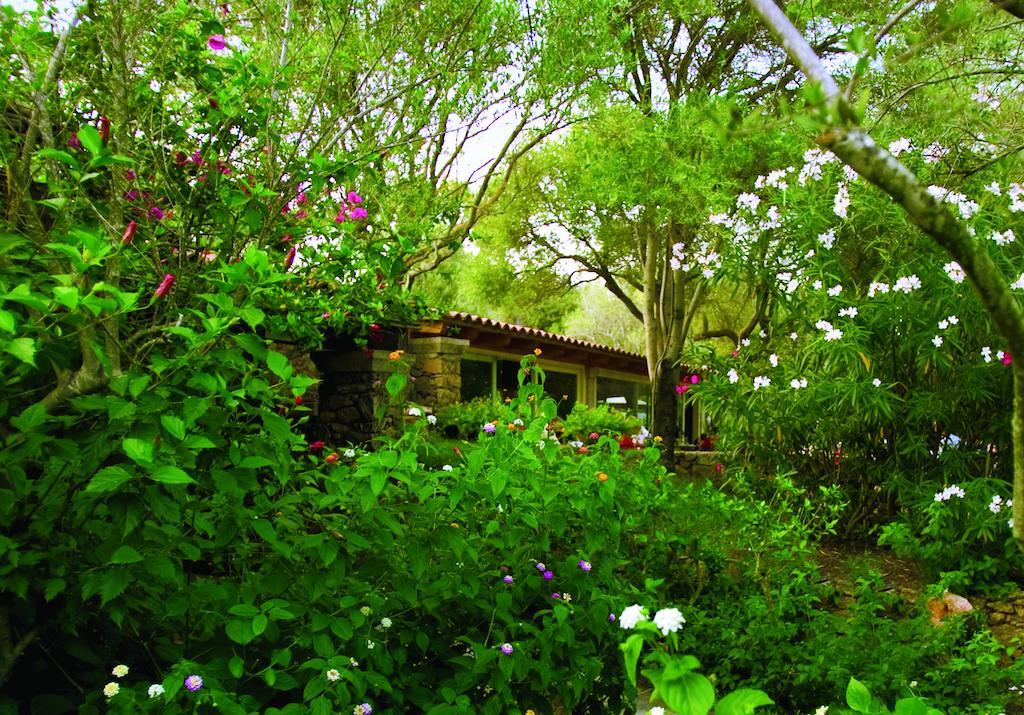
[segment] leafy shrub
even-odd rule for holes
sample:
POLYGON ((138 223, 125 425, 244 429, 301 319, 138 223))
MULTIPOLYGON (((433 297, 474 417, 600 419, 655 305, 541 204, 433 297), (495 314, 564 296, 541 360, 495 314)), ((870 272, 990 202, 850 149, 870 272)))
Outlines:
POLYGON ((599 405, 595 407, 589 407, 582 403, 576 403, 564 422, 564 428, 567 433, 579 439, 586 439, 591 433, 617 435, 631 435, 636 433, 642 425, 639 418, 606 405, 599 405))
POLYGON ((475 439, 484 423, 490 421, 495 416, 496 400, 492 398, 480 397, 464 403, 456 403, 440 408, 437 413, 437 426, 439 431, 446 436, 452 438, 475 439))

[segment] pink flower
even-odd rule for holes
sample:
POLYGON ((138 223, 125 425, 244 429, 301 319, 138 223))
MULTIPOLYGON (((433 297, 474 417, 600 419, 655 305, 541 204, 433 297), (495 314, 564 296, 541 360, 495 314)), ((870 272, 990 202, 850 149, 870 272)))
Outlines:
POLYGON ((348 220, 348 217, 346 213, 346 209, 343 207, 339 209, 339 210, 334 220, 338 223, 342 223, 348 220))
POLYGON ((356 221, 366 219, 368 215, 367 210, 361 207, 356 207, 351 210, 351 218, 356 221))
POLYGON ((1012 358, 1010 353, 1009 352, 1005 352, 1001 362, 1005 365, 1010 365, 1012 362, 1012 358))
POLYGON ((326 443, 322 440, 316 440, 308 445, 309 451, 318 451, 323 449, 326 443))
POLYGON ((350 191, 347 195, 347 199, 349 203, 354 204, 358 204, 362 203, 362 198, 359 194, 354 191, 350 191))
POLYGON ((689 389, 689 385, 680 384, 675 385, 675 391, 680 395, 686 393, 689 389))
POLYGON ((596 432, 591 432, 588 439, 595 440, 599 439, 599 434, 596 432))
POLYGON ((136 174, 133 170, 129 169, 125 171, 125 177, 127 181, 132 181, 136 179, 136 174))
POLYGON ((220 34, 215 34, 208 37, 208 44, 209 48, 214 51, 221 51, 226 48, 226 44, 224 36, 220 34))
POLYGON ((284 262, 284 269, 287 270, 291 267, 295 259, 297 251, 296 252, 296 247, 292 245, 286 255, 284 262))
POLYGON ((723 469, 723 465, 720 463, 716 463, 715 468, 716 472, 722 473, 723 469))
POLYGON ((165 218, 165 213, 160 207, 154 206, 149 209, 149 216, 157 220, 161 220, 165 218))
POLYGON ((124 245, 130 244, 134 238, 137 228, 137 222, 133 220, 127 224, 122 236, 121 243, 124 245))
POLYGON ((689 379, 691 384, 697 384, 701 381, 699 375, 693 374, 695 375, 691 375, 689 379))
POLYGON ((307 195, 305 191, 299 193, 296 199, 296 203, 301 204, 307 202, 307 195))
POLYGON ((155 291, 154 296, 156 298, 165 297, 170 290, 175 280, 175 276, 172 274, 166 274, 155 291))
POLYGON ((140 196, 138 191, 134 189, 131 189, 124 194, 124 198, 128 201, 134 201, 138 200, 140 196))
POLYGON ((68 141, 68 146, 75 150, 79 150, 82 148, 82 144, 77 136, 77 134, 73 134, 68 141))

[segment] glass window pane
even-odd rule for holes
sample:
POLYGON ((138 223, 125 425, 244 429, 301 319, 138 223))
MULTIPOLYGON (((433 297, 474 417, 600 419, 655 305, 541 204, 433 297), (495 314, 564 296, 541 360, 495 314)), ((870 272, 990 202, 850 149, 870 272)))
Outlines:
POLYGON ((545 393, 558 403, 558 415, 564 419, 571 411, 577 400, 577 375, 573 373, 558 372, 546 370, 545 393))
POLYGON ((493 394, 492 373, 492 362, 470 359, 462 359, 461 364, 461 384, 460 401, 466 402, 479 397, 489 397, 493 394))

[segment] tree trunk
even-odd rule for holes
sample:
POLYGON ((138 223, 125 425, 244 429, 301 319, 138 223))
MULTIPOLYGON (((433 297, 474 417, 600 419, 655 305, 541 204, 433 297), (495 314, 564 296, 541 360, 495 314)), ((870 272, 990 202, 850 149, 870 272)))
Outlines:
POLYGON ((652 434, 661 437, 662 463, 668 470, 675 470, 675 449, 679 435, 679 425, 678 398, 675 390, 678 368, 670 359, 661 361, 652 382, 652 434))

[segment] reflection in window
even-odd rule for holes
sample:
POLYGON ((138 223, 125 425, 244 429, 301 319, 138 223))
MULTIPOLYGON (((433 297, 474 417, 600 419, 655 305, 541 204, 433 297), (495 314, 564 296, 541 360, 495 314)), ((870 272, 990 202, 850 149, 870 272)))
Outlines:
POLYGON ((475 398, 492 396, 494 390, 492 362, 473 359, 461 359, 461 387, 460 398, 461 402, 467 402, 475 398))
POLYGON ((598 377, 596 400, 598 405, 605 404, 609 406, 637 416, 646 423, 648 419, 649 405, 649 388, 647 384, 633 381, 607 377, 598 377))
POLYGON ((575 373, 558 372, 551 370, 546 370, 545 393, 558 403, 558 416, 564 419, 571 411, 577 400, 577 377, 575 373))

